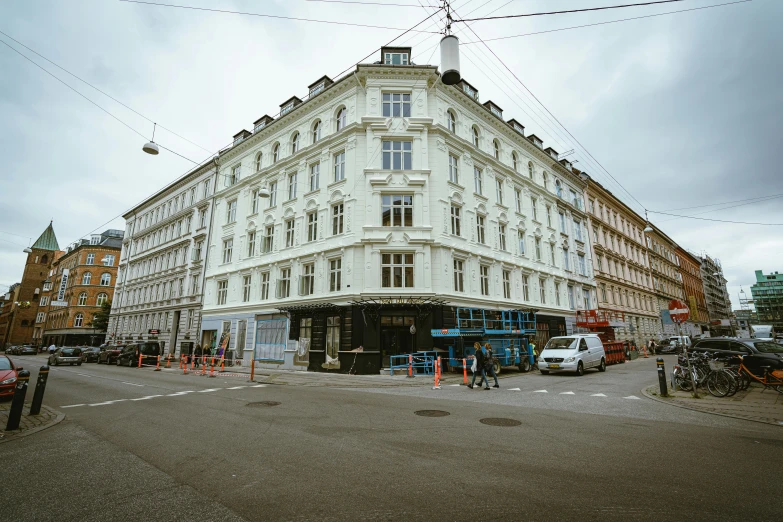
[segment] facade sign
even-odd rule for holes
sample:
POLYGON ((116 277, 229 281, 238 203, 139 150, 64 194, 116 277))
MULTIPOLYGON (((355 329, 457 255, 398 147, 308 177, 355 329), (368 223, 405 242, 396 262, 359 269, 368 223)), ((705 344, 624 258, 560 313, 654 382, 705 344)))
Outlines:
POLYGON ((64 300, 66 288, 69 277, 69 269, 63 269, 60 283, 57 296, 57 301, 62 301, 64 300))
POLYGON ((149 329, 148 332, 149 335, 157 335, 160 333, 159 329, 149 329))

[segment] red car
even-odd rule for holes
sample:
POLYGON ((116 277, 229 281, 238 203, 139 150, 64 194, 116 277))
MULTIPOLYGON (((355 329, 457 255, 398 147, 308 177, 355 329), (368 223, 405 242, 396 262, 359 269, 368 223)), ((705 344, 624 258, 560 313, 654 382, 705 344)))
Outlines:
POLYGON ((15 365, 11 359, 6 356, 0 356, 0 398, 9 398, 13 397, 15 387, 18 373, 22 368, 15 365))

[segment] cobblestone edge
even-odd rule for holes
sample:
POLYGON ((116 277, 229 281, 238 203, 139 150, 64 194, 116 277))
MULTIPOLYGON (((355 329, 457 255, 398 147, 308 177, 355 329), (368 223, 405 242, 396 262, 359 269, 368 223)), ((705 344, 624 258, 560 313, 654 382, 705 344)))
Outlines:
POLYGON ((682 404, 676 401, 676 399, 670 400, 662 398, 657 395, 653 395, 647 390, 651 389, 657 389, 657 385, 653 385, 642 389, 641 393, 648 398, 661 403, 680 408, 698 412, 708 414, 748 421, 771 425, 779 427, 783 427, 783 425, 774 422, 752 417, 747 417, 725 413, 717 412, 698 408, 682 404))
POLYGON ((65 418, 65 414, 51 408, 44 406, 41 407, 47 409, 56 415, 55 419, 47 424, 19 433, 15 433, 0 439, 0 444, 14 441, 39 432, 49 428, 58 424, 65 418))

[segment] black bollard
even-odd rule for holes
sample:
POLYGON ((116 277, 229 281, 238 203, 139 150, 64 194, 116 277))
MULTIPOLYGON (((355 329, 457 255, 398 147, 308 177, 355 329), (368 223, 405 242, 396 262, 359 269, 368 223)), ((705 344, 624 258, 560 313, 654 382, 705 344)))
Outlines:
POLYGON ((18 374, 16 385, 14 390, 14 394, 6 428, 6 431, 18 430, 19 426, 24 404, 24 402, 30 376, 30 372, 26 370, 22 370, 18 374))
POLYGON ((656 358, 657 366, 658 377, 660 388, 660 392, 662 397, 667 397, 668 395, 665 368, 664 364, 664 360, 660 357, 656 358))
POLYGON ((32 403, 29 415, 39 415, 45 390, 46 384, 48 379, 49 367, 45 365, 40 367, 35 389, 32 403))

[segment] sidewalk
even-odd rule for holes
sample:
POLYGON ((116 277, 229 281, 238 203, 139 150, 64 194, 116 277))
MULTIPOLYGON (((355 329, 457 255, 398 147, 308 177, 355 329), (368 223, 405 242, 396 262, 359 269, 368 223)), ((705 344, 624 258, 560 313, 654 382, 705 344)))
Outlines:
POLYGON ((679 390, 675 392, 669 391, 669 397, 660 397, 659 385, 653 385, 641 391, 646 396, 654 400, 679 407, 707 413, 776 425, 783 426, 783 395, 769 389, 765 391, 763 387, 754 385, 745 391, 740 391, 732 397, 714 397, 705 390, 699 390, 700 399, 695 399, 690 392, 679 390))
POLYGON ((0 403, 0 443, 20 438, 32 434, 50 427, 62 421, 65 415, 45 406, 42 407, 39 415, 33 416, 29 416, 30 407, 30 403, 25 404, 20 422, 20 429, 7 432, 5 430, 8 420, 9 413, 11 405, 11 401, 0 403))

